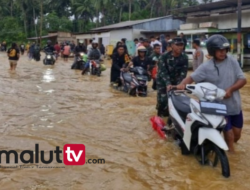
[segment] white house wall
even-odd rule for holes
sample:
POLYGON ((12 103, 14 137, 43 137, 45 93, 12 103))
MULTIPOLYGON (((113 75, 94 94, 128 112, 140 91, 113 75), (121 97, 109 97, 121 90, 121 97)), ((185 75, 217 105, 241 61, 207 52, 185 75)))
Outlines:
POLYGON ((79 40, 92 39, 96 39, 98 42, 99 38, 102 38, 103 45, 105 46, 109 45, 110 41, 110 32, 106 32, 104 33, 100 33, 88 34, 84 34, 76 35, 76 39, 79 40))
POLYGON ((139 39, 141 37, 147 37, 145 35, 141 34, 142 31, 146 31, 145 30, 137 29, 133 29, 132 39, 138 38, 139 39))
POLYGON ((108 37, 104 37, 102 40, 103 45, 106 47, 108 44, 109 46, 110 38, 108 37))
POLYGON ((121 30, 116 30, 110 31, 110 45, 114 45, 114 47, 119 40, 120 42, 122 38, 125 38, 130 41, 131 40, 133 40, 133 30, 131 29, 123 29, 121 30))
MULTIPOLYGON (((189 18, 187 19, 187 23, 196 23, 198 24, 204 22, 214 22, 218 24, 218 29, 226 29, 237 28, 237 21, 238 23, 237 17, 237 13, 230 13, 232 14, 228 14, 205 17, 189 18)), ((250 12, 249 10, 247 11, 242 11, 242 28, 249 28, 250 26, 250 12)))

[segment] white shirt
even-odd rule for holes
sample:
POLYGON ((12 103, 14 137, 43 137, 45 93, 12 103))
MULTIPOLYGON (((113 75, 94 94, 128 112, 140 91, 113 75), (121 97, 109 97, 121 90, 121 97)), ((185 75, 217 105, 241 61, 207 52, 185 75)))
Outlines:
POLYGON ((151 42, 151 46, 154 47, 155 44, 160 44, 158 45, 162 46, 161 42, 157 40, 153 41, 155 42, 151 42))
POLYGON ((153 42, 151 42, 151 46, 153 49, 155 44, 159 44, 160 46, 161 52, 162 54, 162 50, 161 46, 162 48, 162 43, 160 41, 156 40, 153 42))
POLYGON ((90 52, 92 49, 92 44, 89 44, 87 47, 87 51, 90 52))

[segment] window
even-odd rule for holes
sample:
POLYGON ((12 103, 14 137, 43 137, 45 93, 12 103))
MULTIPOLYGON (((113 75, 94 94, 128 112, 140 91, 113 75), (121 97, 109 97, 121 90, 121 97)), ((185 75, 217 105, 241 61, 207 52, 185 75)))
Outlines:
POLYGON ((244 49, 243 50, 244 54, 250 54, 250 33, 246 33, 248 34, 244 34, 243 47, 244 49))

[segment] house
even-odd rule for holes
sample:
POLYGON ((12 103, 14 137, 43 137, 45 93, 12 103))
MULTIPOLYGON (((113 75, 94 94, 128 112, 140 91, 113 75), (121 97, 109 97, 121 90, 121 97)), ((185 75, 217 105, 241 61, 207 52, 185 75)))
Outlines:
MULTIPOLYGON (((60 43, 65 41, 69 41, 72 42, 72 41, 76 42, 76 38, 75 35, 69 32, 63 32, 59 31, 57 32, 51 31, 53 32, 49 32, 48 35, 44 36, 41 36, 41 39, 44 39, 51 40, 53 45, 54 44, 56 43, 54 42, 58 42, 60 43)), ((38 41, 40 40, 40 36, 36 37, 26 38, 29 40, 38 40, 38 41)))
POLYGON ((110 25, 92 29, 89 33, 87 33, 76 35, 76 39, 79 40, 85 40, 85 42, 88 42, 88 39, 94 38, 104 45, 104 46, 111 45, 115 46, 117 42, 121 40, 122 38, 126 38, 129 42, 133 42, 134 38, 145 37, 149 32, 153 33, 154 31, 158 31, 158 33, 168 34, 168 32, 173 33, 176 35, 177 31, 182 23, 184 23, 184 22, 178 19, 173 18, 173 16, 169 15, 169 16, 140 20, 120 22, 120 23, 110 25))
MULTIPOLYGON (((203 4, 196 6, 188 7, 174 10, 182 13, 186 15, 186 23, 181 25, 177 34, 184 33, 188 41, 186 52, 190 55, 190 59, 193 51, 191 41, 196 38, 200 38, 202 41, 202 46, 205 52, 206 50, 206 39, 210 36, 214 34, 223 34, 229 41, 231 45, 230 53, 237 58, 237 29, 238 25, 237 4, 237 0, 224 0, 207 4, 203 4)), ((241 65, 245 64, 250 65, 250 4, 250 0, 242 0, 242 55, 241 59, 242 61, 241 65)))

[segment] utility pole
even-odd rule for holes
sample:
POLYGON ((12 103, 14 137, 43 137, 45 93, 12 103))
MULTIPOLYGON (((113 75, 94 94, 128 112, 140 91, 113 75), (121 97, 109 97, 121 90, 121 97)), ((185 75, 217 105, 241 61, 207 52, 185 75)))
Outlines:
POLYGON ((42 37, 41 39, 42 35, 43 21, 43 0, 41 0, 40 3, 40 18, 41 16, 40 21, 40 48, 42 44, 42 37))
POLYGON ((241 35, 242 19, 242 0, 238 0, 238 22, 237 37, 237 55, 238 61, 240 64, 240 66, 243 66, 243 63, 241 57, 241 50, 242 52, 241 47, 242 35, 241 35))
POLYGON ((36 22, 36 18, 34 4, 35 6, 34 0, 32 1, 33 11, 33 17, 35 29, 36 36, 37 40, 36 40, 38 44, 38 36, 36 22))

